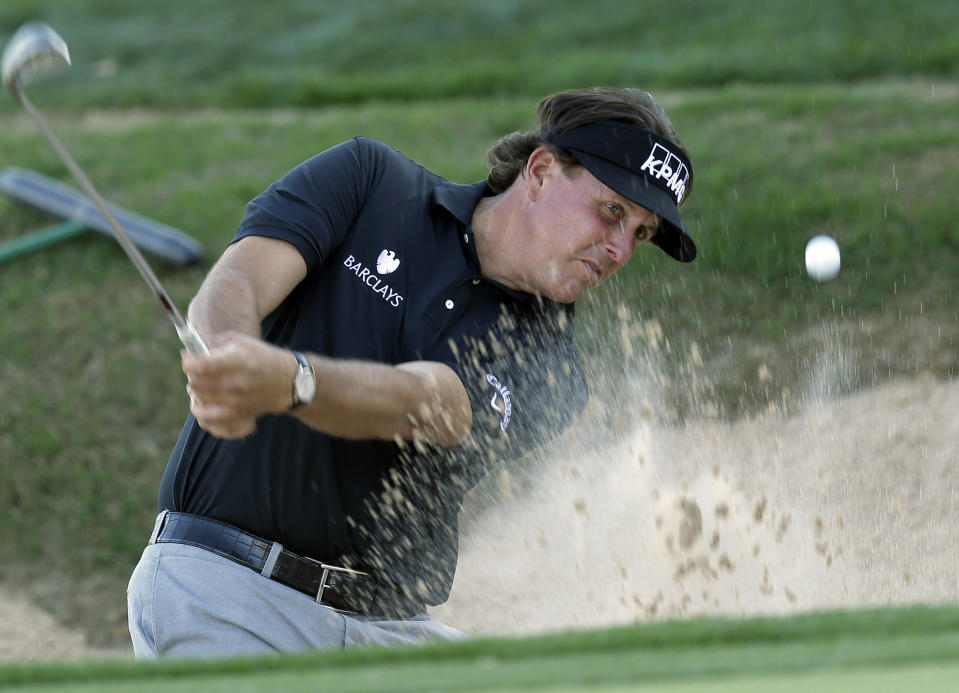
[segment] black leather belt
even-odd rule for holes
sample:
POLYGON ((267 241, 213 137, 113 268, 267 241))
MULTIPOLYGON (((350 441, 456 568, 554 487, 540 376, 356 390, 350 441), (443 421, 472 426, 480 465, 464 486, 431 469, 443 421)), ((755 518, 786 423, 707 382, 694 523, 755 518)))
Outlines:
POLYGON ((400 607, 390 603, 386 593, 375 578, 366 573, 323 563, 284 549, 281 544, 262 539, 228 524, 210 518, 165 510, 158 517, 150 543, 180 543, 199 547, 223 556, 260 573, 266 577, 313 597, 318 603, 343 612, 367 615, 377 615, 406 618, 426 608, 414 607, 408 603, 400 607))

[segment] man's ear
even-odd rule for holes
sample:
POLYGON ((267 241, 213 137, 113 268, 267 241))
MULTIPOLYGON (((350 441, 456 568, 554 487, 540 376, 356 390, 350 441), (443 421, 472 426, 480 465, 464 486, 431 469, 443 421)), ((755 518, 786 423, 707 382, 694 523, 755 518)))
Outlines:
POLYGON ((558 169, 559 163, 552 151, 546 145, 540 145, 529 156, 524 169, 524 177, 526 181, 528 195, 531 200, 535 200, 546 185, 550 176, 558 169))

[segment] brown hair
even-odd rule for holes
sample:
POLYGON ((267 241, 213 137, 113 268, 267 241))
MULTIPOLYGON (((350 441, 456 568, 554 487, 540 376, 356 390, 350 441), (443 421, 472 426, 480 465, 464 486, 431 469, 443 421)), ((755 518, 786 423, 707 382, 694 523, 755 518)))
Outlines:
MULTIPOLYGON (((546 143, 547 135, 568 131, 589 123, 605 120, 618 121, 640 126, 665 138, 682 147, 677 134, 665 112, 646 91, 628 88, 599 87, 591 89, 567 90, 544 98, 539 104, 537 111, 538 130, 526 133, 516 132, 503 136, 487 154, 491 166, 487 182, 492 191, 497 194, 509 188, 523 169, 531 153, 540 145, 547 145, 559 159, 565 172, 581 165, 572 155, 546 143)), ((691 188, 691 177, 686 189, 691 188)))

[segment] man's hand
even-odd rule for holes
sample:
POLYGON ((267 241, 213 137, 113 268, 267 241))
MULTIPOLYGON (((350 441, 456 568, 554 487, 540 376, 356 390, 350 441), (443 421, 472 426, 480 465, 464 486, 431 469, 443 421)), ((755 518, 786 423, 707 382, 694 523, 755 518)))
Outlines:
POLYGON ((191 411, 202 428, 215 436, 228 439, 246 437, 254 432, 256 419, 264 414, 286 412, 292 404, 292 381, 297 367, 296 360, 292 353, 269 344, 257 338, 235 332, 224 332, 209 340, 208 345, 210 351, 209 355, 194 355, 182 350, 181 357, 183 370, 188 380, 187 390, 191 399, 191 411))

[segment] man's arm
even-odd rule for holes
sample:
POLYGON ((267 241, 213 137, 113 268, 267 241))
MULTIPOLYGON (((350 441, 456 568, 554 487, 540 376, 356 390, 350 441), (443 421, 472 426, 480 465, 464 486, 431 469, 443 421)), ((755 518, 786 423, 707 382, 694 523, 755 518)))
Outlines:
POLYGON ((294 245, 282 240, 257 236, 248 236, 229 246, 207 276, 188 309, 188 319, 204 339, 211 340, 220 332, 233 331, 256 337, 260 337, 260 324, 307 275, 306 263, 294 245))
MULTIPOLYGON (((254 432, 256 418, 267 413, 286 414, 292 403, 292 381, 298 365, 291 352, 260 340, 260 322, 306 277, 306 265, 296 248, 282 240, 251 236, 232 244, 212 269, 189 308, 189 319, 211 347, 208 357, 182 353, 183 368, 188 377, 192 413, 204 429, 221 438, 239 438, 254 432)), ((317 394, 311 402, 290 413, 315 428, 339 437, 420 440, 455 446, 467 436, 473 423, 467 392, 455 372, 443 363, 413 362, 395 366, 369 362, 336 360, 308 353, 316 374, 317 394)))

